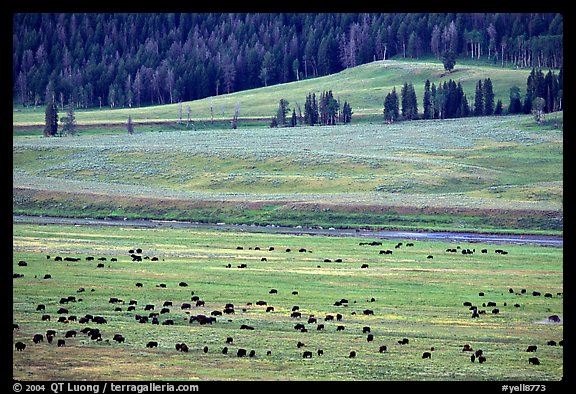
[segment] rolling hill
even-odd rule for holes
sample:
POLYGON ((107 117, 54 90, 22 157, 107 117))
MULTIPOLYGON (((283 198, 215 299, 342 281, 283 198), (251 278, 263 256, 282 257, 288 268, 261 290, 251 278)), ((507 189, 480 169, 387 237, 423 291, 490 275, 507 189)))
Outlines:
MULTIPOLYGON (((332 90, 336 98, 350 103, 354 112, 353 119, 366 118, 377 120, 382 118, 383 102, 386 95, 396 86, 398 93, 405 82, 413 83, 418 100, 419 110, 422 113, 422 100, 425 80, 429 80, 437 85, 450 79, 461 83, 470 105, 473 101, 475 86, 478 80, 491 79, 494 87, 495 101, 501 100, 506 108, 508 104, 510 87, 518 86, 523 93, 530 70, 462 64, 458 64, 452 72, 447 74, 440 62, 382 60, 354 67, 332 75, 243 91, 181 103, 182 119, 186 120, 189 105, 192 121, 223 120, 228 121, 232 118, 236 105, 240 110, 240 119, 265 119, 267 125, 269 118, 275 114, 281 97, 288 100, 292 109, 298 103, 303 110, 306 95, 313 92, 318 94, 323 91, 332 90)), ((136 108, 76 110, 76 118, 78 125, 85 126, 125 124, 129 114, 135 123, 174 122, 179 120, 180 103, 136 108)), ((13 114, 13 126, 17 129, 22 126, 43 126, 44 118, 43 108, 16 110, 13 114)))

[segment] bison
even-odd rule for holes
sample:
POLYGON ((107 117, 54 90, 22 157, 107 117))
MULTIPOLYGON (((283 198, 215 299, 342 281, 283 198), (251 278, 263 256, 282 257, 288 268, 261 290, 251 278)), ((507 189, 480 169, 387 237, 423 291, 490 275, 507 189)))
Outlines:
POLYGON ((431 359, 431 353, 429 352, 424 352, 422 355, 422 359, 427 359, 425 358, 431 359))
POLYGON ((146 345, 147 349, 148 348, 158 347, 158 342, 154 341, 149 341, 146 345))
POLYGON ((528 359, 529 364, 536 365, 540 365, 540 361, 539 360, 537 357, 532 357, 528 359))
POLYGON ((15 343, 15 347, 17 351, 22 351, 26 348, 26 344, 20 341, 19 341, 15 343))
POLYGON ((303 354, 303 358, 312 358, 312 352, 310 351, 304 351, 303 354))

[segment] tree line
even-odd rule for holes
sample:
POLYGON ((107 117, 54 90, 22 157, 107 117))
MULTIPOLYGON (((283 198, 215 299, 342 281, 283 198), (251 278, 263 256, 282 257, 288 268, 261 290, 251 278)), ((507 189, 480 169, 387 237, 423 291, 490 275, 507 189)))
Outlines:
POLYGON ((278 109, 276 115, 271 117, 270 127, 284 127, 288 126, 293 127, 299 125, 326 125, 345 124, 351 122, 353 112, 350 104, 346 100, 342 105, 339 98, 335 100, 332 90, 322 91, 318 101, 315 93, 310 93, 306 96, 303 114, 300 105, 296 102, 290 118, 287 117, 290 112, 289 103, 285 98, 280 99, 278 109))
POLYGON ((491 62, 498 65, 532 68, 559 68, 563 63, 563 16, 558 13, 243 13, 14 13, 13 18, 13 84, 14 102, 26 106, 44 105, 53 100, 46 95, 50 83, 60 110, 70 101, 75 108, 102 107, 132 107, 188 101, 221 94, 331 74, 350 67, 381 59, 435 57, 439 60, 446 54, 491 62))
MULTIPOLYGON (((445 81, 437 86, 428 80, 425 82, 422 102, 423 110, 421 118, 418 111, 418 101, 412 83, 405 82, 399 95, 394 87, 385 97, 383 110, 384 120, 389 123, 402 120, 425 119, 444 119, 474 116, 482 116, 501 115, 505 113, 504 106, 501 100, 494 102, 495 98, 491 78, 484 78, 476 83, 473 105, 469 103, 460 83, 452 80, 445 81)), ((543 114, 562 110, 563 86, 563 67, 557 74, 549 70, 546 74, 540 69, 533 69, 527 79, 525 96, 522 100, 520 87, 514 86, 510 87, 510 99, 507 109, 507 114, 534 113, 539 122, 543 114)))

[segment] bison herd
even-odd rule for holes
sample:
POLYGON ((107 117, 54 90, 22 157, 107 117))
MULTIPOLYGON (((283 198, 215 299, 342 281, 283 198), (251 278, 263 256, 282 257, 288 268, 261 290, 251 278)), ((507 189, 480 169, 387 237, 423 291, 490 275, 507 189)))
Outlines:
MULTIPOLYGON (((229 324, 234 323, 236 316, 242 321, 248 308, 260 310, 271 313, 277 310, 264 299, 249 303, 239 309, 232 303, 223 304, 220 309, 215 309, 215 303, 209 302, 213 310, 208 313, 206 302, 192 291, 187 290, 191 295, 189 300, 165 300, 161 307, 149 302, 139 306, 136 299, 125 300, 120 296, 109 297, 108 303, 112 304, 109 317, 96 314, 87 314, 79 317, 70 313, 68 307, 84 300, 75 296, 64 296, 59 298, 58 304, 66 307, 61 306, 55 311, 59 316, 57 322, 64 324, 72 323, 94 325, 108 325, 109 320, 116 320, 113 313, 122 312, 133 312, 132 318, 139 323, 169 326, 180 325, 184 322, 189 325, 211 326, 224 321, 229 324), (167 314, 171 314, 170 318, 163 318, 167 314)), ((145 343, 145 349, 158 351, 162 348, 172 348, 178 352, 187 353, 195 350, 204 354, 212 353, 214 344, 199 344, 189 345, 183 342, 169 344, 160 338, 132 338, 119 332, 105 333, 98 328, 86 326, 81 329, 73 330, 66 329, 59 333, 51 329, 43 333, 32 334, 31 341, 35 346, 46 340, 50 345, 56 336, 61 335, 57 340, 57 347, 67 346, 65 338, 74 341, 78 345, 78 334, 82 334, 90 341, 110 343, 110 339, 118 344, 145 343)), ((315 331, 325 331, 337 336, 339 332, 349 332, 346 322, 350 316, 356 321, 373 322, 378 313, 374 309, 358 308, 347 316, 343 313, 328 313, 322 316, 301 313, 299 305, 295 305, 281 318, 293 325, 294 330, 306 333, 311 327, 315 327, 315 331)), ((472 319, 479 319, 489 311, 494 315, 510 310, 507 303, 498 304, 493 301, 482 302, 479 298, 475 303, 466 300, 463 304, 472 312, 472 319)), ((314 354, 318 357, 325 355, 325 349, 310 350, 306 344, 306 335, 295 344, 296 349, 301 349, 301 359, 312 359, 314 354)), ((487 362, 487 357, 481 349, 475 350, 467 343, 462 349, 463 352, 471 352, 470 360, 482 364, 487 362)), ((217 347, 216 352, 226 355, 237 345, 233 337, 226 336, 217 347)), ((129 256, 133 262, 141 262, 146 259, 155 262, 161 261, 158 257, 143 256, 141 248, 129 250, 129 256)), ((413 347, 415 351, 422 352, 422 346, 413 346, 419 339, 399 338, 393 346, 405 349, 413 347)), ((374 333, 369 325, 363 325, 361 332, 368 344, 376 343, 383 340, 374 333)), ((38 318, 44 321, 52 321, 52 316, 46 313, 47 307, 45 303, 36 305, 35 311, 40 312, 38 318)), ((256 349, 249 350, 238 346, 235 352, 236 357, 258 357, 256 349)), ((525 288, 519 291, 509 288, 508 294, 518 300, 529 294, 525 288)), ((475 249, 462 249, 458 247, 446 249, 446 253, 457 253, 459 249, 462 255, 475 254, 475 249)), ((236 324, 237 330, 258 331, 260 327, 254 324, 236 324)), ((340 298, 332 305, 343 310, 351 303, 348 298, 340 298)), ((379 343, 374 345, 373 352, 387 353, 391 345, 379 343)), ((436 347, 427 347, 421 355, 421 359, 431 359, 436 347)), ((78 262, 81 258, 56 256, 53 261, 78 262)), ((356 349, 339 355, 352 359, 362 353, 356 349)), ((28 347, 24 341, 18 341, 14 344, 16 351, 23 351, 28 347)), ((278 288, 267 288, 262 291, 275 298, 279 293, 278 288)), ((556 315, 550 315, 547 321, 551 323, 561 323, 561 318, 556 315)), ((361 242, 359 246, 382 246, 381 242, 361 242)), ((532 365, 540 365, 540 360, 536 357, 528 357, 528 363, 532 365)), ((399 242, 392 248, 413 247, 414 243, 405 243, 399 242)), ((322 262, 343 262, 341 258, 322 258, 322 262)), ((534 353, 538 350, 538 345, 529 345, 525 352, 534 353)), ((392 249, 379 250, 378 255, 393 255, 392 249)), ((188 282, 178 281, 177 286, 182 289, 189 287, 188 282)), ((309 254, 313 251, 300 247, 297 252, 309 254)), ((18 267, 28 267, 27 261, 18 261, 18 267)), ((507 251, 498 249, 493 252, 506 256, 507 251)), ((292 290, 291 296, 298 297, 300 291, 292 290)), ((136 282, 136 288, 144 288, 143 282, 136 282)), ((270 357, 273 351, 266 348, 265 355, 270 357)), ((536 297, 540 296, 541 292, 533 291, 531 296, 536 297)), ((512 304, 513 308, 521 308, 519 301, 512 304)), ((547 341, 548 346, 556 346, 556 341, 547 341)), ((167 283, 160 283, 155 287, 166 288, 167 283)), ((486 297, 486 292, 478 292, 478 297, 486 297)), ((545 293, 544 298, 553 298, 552 293, 545 293)), ((376 302, 375 298, 368 298, 364 302, 376 302)), ((97 263, 96 268, 103 268, 105 263, 97 263)), ((364 263, 359 268, 369 269, 369 265, 364 263)), ((95 257, 87 256, 85 261, 93 261, 95 257)), ((19 330, 21 325, 14 323, 14 330, 19 330)), ((239 264, 237 268, 247 268, 247 264, 239 264)), ((86 290, 80 287, 76 293, 82 293, 86 290)), ((488 249, 482 249, 481 254, 488 254, 488 249)), ((107 257, 100 257, 98 261, 105 262, 107 257)), ((21 278, 23 274, 14 274, 14 278, 21 278)), ((292 249, 286 248, 284 253, 290 253, 292 249)), ((43 279, 51 279, 50 275, 46 274, 43 279)), ((429 254, 426 259, 433 259, 433 255, 429 254)), ((118 262, 113 257, 109 262, 118 262)), ((275 247, 269 247, 267 251, 272 251, 275 247)), ((560 340, 558 344, 562 346, 564 341, 560 340)), ((245 249, 238 245, 237 250, 245 249)), ((226 268, 233 267, 229 263, 226 268)), ((563 296, 560 292, 555 296, 563 296)), ((255 250, 262 250, 256 246, 255 250)))

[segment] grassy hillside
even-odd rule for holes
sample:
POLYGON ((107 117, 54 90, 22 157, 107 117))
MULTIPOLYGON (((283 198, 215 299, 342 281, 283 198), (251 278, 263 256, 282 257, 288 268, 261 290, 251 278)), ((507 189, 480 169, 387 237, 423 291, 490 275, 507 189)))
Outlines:
POLYGON ((13 208, 15 212, 72 216, 121 216, 240 223, 412 228, 535 231, 561 231, 563 191, 563 134, 552 122, 536 126, 529 115, 403 122, 390 125, 379 122, 323 127, 227 129, 103 135, 88 134, 73 138, 17 137, 13 139, 13 208))
MULTIPOLYGON (((234 93, 182 103, 182 118, 186 120, 187 107, 190 106, 192 119, 196 121, 212 120, 210 109, 212 105, 214 120, 230 120, 238 103, 241 118, 263 118, 267 120, 276 112, 279 100, 283 98, 289 101, 292 109, 298 102, 303 110, 306 94, 313 92, 318 93, 331 89, 336 97, 351 104, 355 116, 381 118, 384 98, 395 86, 398 92, 404 83, 408 82, 414 85, 418 99, 419 109, 422 113, 422 102, 424 83, 427 79, 437 85, 446 80, 452 79, 461 83, 468 99, 469 103, 473 102, 475 85, 479 79, 491 78, 495 95, 495 103, 499 98, 506 107, 509 101, 509 90, 511 86, 517 86, 524 91, 530 70, 507 69, 498 67, 458 64, 452 72, 446 75, 442 63, 435 62, 385 60, 378 61, 348 69, 333 75, 234 93)), ((141 108, 105 109, 94 109, 76 112, 77 122, 84 125, 125 123, 130 114, 135 122, 156 122, 175 121, 179 119, 179 103, 141 108)), ((18 108, 13 114, 13 126, 42 125, 44 121, 44 109, 40 107, 35 110, 18 108)), ((241 122, 240 127, 247 126, 241 122)))

